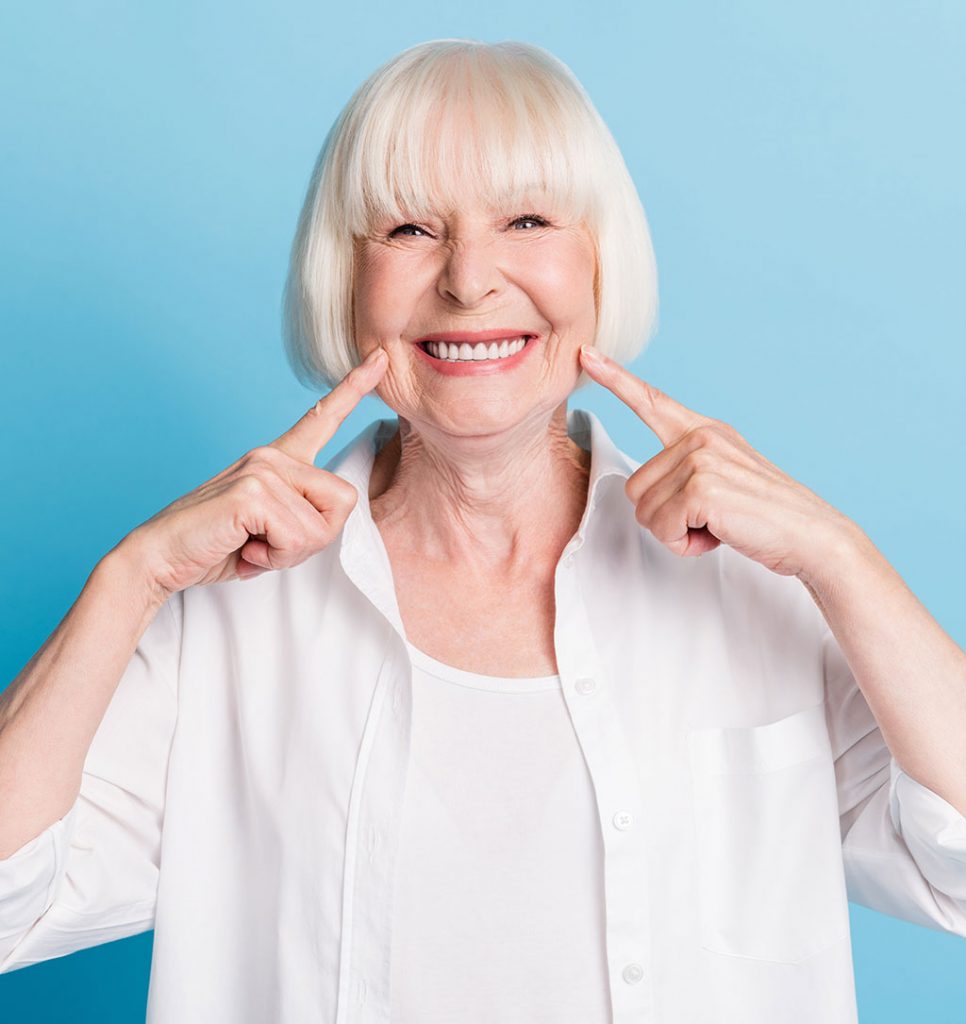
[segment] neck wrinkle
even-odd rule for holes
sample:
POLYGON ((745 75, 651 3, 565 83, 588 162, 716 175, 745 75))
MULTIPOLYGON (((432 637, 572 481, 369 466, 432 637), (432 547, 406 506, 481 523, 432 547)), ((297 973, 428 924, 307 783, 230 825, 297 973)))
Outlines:
POLYGON ((449 437, 442 441, 417 431, 405 420, 375 456, 369 489, 371 516, 389 546, 397 542, 408 555, 475 568, 521 569, 549 558, 552 565, 577 529, 586 504, 592 455, 568 435, 566 403, 562 403, 541 429, 525 423, 511 436, 489 439, 470 438, 465 446, 449 437))

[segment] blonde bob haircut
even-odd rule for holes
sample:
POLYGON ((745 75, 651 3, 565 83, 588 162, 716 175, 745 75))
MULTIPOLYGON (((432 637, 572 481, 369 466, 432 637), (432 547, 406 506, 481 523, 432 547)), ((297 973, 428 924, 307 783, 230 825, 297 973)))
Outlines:
MULTIPOLYGON (((316 392, 332 387, 360 361, 354 337, 353 274, 356 239, 369 235, 375 223, 422 221, 459 208, 469 195, 488 208, 503 207, 509 216, 534 212, 527 201, 536 192, 548 198, 555 215, 586 223, 595 239, 597 264, 594 285, 597 325, 593 344, 625 366, 647 346, 657 326, 657 269, 644 208, 615 140, 573 72, 559 59, 538 46, 516 41, 489 43, 465 39, 439 39, 412 46, 377 69, 350 98, 326 136, 312 174, 294 238, 282 302, 285 354, 298 380, 316 392)), ((590 379, 581 372, 578 387, 590 379)))

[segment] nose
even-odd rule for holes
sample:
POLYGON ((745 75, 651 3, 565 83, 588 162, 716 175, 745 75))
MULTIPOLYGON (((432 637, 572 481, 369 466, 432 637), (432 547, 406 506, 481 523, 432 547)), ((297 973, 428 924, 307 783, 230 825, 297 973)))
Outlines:
POLYGON ((438 293, 445 299, 465 307, 474 307, 490 296, 499 292, 502 286, 502 279, 494 257, 494 248, 481 241, 463 239, 453 246, 446 257, 437 282, 438 293))

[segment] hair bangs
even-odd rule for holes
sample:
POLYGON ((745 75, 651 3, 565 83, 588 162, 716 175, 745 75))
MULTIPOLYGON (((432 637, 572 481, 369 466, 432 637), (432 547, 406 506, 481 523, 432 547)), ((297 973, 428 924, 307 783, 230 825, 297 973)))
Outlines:
POLYGON ((548 214, 571 222, 595 218, 600 185, 592 157, 579 141, 586 137, 587 125, 576 123, 586 114, 547 84, 546 77, 524 63, 500 61, 499 54, 469 51, 461 59, 416 66, 392 94, 372 96, 349 155, 350 172, 342 181, 357 186, 341 199, 354 235, 369 235, 376 224, 445 217, 473 202, 495 212, 548 214))

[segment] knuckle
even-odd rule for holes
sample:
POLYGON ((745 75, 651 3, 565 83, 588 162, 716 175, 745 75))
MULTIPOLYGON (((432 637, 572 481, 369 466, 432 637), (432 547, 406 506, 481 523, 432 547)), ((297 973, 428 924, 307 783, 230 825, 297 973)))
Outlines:
POLYGON ((682 491, 685 496, 689 498, 695 498, 704 493, 706 483, 703 474, 695 474, 690 476, 683 486, 682 491))
POLYGON ((243 498, 252 499, 260 498, 266 495, 269 489, 265 480, 261 477, 251 473, 240 476, 234 483, 234 491, 243 498))
POLYGON ((293 526, 289 533, 286 546, 287 550, 292 551, 301 552, 310 546, 311 542, 307 529, 300 529, 296 526, 293 526))
POLYGON ((708 425, 719 446, 722 441, 733 442, 742 440, 741 436, 737 430, 729 424, 723 421, 714 420, 708 425))
POLYGON ((327 474, 332 490, 332 497, 333 505, 338 509, 344 511, 346 515, 354 508, 358 500, 359 495, 356 487, 336 474, 327 474))
POLYGON ((703 501, 713 500, 718 491, 718 478, 715 474, 707 472, 693 474, 685 484, 683 490, 688 499, 697 499, 703 501))
POLYGON ((286 567, 291 564, 292 558, 298 554, 303 548, 300 531, 283 521, 277 521, 272 524, 271 539, 269 546, 269 557, 275 567, 286 567))
POLYGON ((342 525, 342 521, 327 521, 323 520, 320 525, 314 542, 313 551, 321 550, 327 547, 333 542, 340 532, 342 525))
POLYGON ((719 432, 725 436, 731 438, 738 438, 742 436, 736 428, 726 421, 717 420, 714 421, 714 425, 719 432))
POLYGON ((642 503, 637 505, 635 512, 635 518, 638 524, 649 529, 653 518, 648 508, 642 503))
POLYGON ((267 547, 266 560, 270 569, 277 570, 286 568, 286 559, 284 550, 275 545, 267 547))
POLYGON ((326 547, 332 544, 339 538, 343 531, 345 523, 345 519, 341 519, 329 520, 326 524, 322 541, 322 547, 326 547))
POLYGON ((722 433, 716 428, 715 424, 710 423, 703 423, 692 429, 691 435, 700 445, 709 447, 718 445, 722 437, 722 433))
POLYGON ((706 447, 700 447, 694 449, 685 456, 684 462, 687 468, 694 474, 702 473, 711 469, 717 465, 718 457, 706 447))
POLYGON ((664 516, 656 515, 645 525, 656 538, 663 543, 667 542, 668 536, 668 530, 664 516))
POLYGON ((337 474, 314 466, 309 468, 310 473, 314 474, 313 479, 318 479, 318 496, 316 500, 322 499, 326 510, 344 511, 347 516, 358 500, 358 492, 355 486, 337 474))
POLYGON ((270 465, 275 466, 284 456, 281 450, 269 444, 256 446, 248 452, 246 457, 249 465, 256 464, 270 465))

